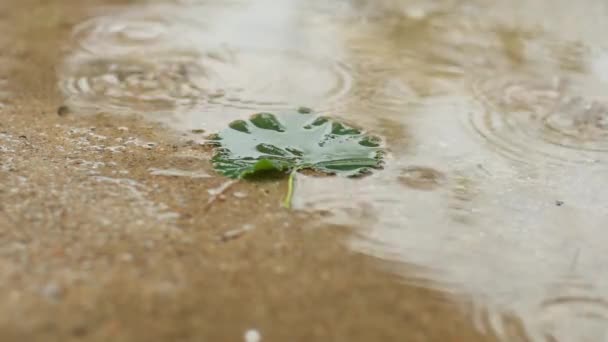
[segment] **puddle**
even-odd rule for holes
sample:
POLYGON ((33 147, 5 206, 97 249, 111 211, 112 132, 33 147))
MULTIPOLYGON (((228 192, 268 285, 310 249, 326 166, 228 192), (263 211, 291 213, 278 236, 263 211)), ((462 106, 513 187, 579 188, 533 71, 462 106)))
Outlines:
MULTIPOLYGON (((373 115, 359 114, 359 108, 369 108, 369 98, 353 99, 352 111, 340 113, 388 133, 376 120, 383 116, 407 128, 409 144, 403 152, 395 152, 384 171, 354 184, 347 180, 334 181, 330 189, 322 179, 306 178, 300 182, 298 207, 338 212, 332 219, 337 223, 360 226, 362 236, 353 240, 353 249, 394 262, 387 267, 413 282, 429 278, 436 288, 473 303, 473 314, 480 329, 510 341, 509 317, 520 319, 530 341, 603 341, 607 332, 604 301, 608 293, 604 277, 594 270, 602 264, 602 243, 607 237, 602 228, 608 221, 607 195, 596 190, 605 179, 605 121, 603 81, 587 68, 593 59, 584 49, 567 47, 594 43, 582 41, 570 42, 557 29, 553 32, 542 30, 532 22, 521 21, 521 32, 504 33, 506 22, 493 23, 485 15, 499 9, 462 3, 451 12, 420 20, 402 19, 388 28, 384 24, 368 25, 372 32, 399 32, 391 38, 393 52, 385 57, 392 77, 409 86, 410 103, 401 106, 401 113, 389 106, 376 105, 373 115), (562 282, 565 277, 572 277, 579 285, 574 291, 562 282), (561 199, 571 205, 555 205, 561 199), (404 39, 409 31, 418 35, 404 39), (577 55, 560 56, 575 50, 577 55)), ((361 84, 368 81, 363 71, 357 79, 361 84)), ((375 46, 364 32, 362 42, 375 46)), ((556 28, 558 23, 546 22, 547 27, 556 28)), ((353 29, 354 42, 360 33, 353 29)))
MULTIPOLYGON (((181 131, 217 131, 231 121, 258 111, 279 111, 304 105, 361 125, 385 138, 391 152, 385 169, 362 179, 299 177, 294 203, 297 209, 332 213, 325 220, 361 229, 352 240, 352 249, 384 260, 379 265, 403 276, 405 280, 440 290, 473 307, 470 314, 480 330, 510 340, 509 320, 520 320, 529 341, 605 341, 608 336, 608 278, 605 274, 608 213, 608 194, 602 191, 608 168, 608 58, 602 32, 606 32, 607 4, 594 0, 579 2, 534 0, 499 3, 484 1, 340 1, 330 4, 319 1, 238 1, 168 2, 112 9, 79 25, 73 33, 73 46, 59 73, 59 85, 70 106, 85 114, 101 111, 137 113, 181 131)), ((225 195, 234 183, 228 182, 210 192, 213 201, 225 195)), ((156 175, 195 177, 180 170, 148 170, 156 175)))

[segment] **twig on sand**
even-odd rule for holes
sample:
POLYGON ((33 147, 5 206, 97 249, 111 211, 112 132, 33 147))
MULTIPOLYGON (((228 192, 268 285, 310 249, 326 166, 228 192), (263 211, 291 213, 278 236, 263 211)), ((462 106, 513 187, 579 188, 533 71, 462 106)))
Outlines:
POLYGON ((231 180, 224 183, 218 187, 214 189, 209 189, 208 191, 210 195, 211 195, 204 208, 204 211, 207 212, 217 200, 221 198, 226 192, 236 184, 238 183, 238 180, 231 180))
POLYGON ((246 224, 241 228, 230 230, 223 233, 218 236, 218 240, 222 242, 226 242, 240 238, 242 236, 249 231, 253 230, 254 226, 250 224, 246 224))

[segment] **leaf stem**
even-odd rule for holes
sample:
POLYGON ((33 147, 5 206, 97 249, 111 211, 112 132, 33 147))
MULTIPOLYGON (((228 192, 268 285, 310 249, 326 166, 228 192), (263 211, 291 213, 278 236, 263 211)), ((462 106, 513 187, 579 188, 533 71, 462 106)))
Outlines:
POLYGON ((294 168, 290 174, 288 180, 288 188, 286 196, 283 202, 283 206, 284 208, 291 209, 292 205, 292 201, 294 190, 295 176, 299 169, 298 168, 294 168))

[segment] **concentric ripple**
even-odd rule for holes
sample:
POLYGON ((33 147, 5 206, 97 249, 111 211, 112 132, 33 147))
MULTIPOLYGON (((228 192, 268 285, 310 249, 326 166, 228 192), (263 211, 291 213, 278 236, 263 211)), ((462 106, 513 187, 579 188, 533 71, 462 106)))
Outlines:
POLYGON ((278 31, 277 44, 272 44, 232 40, 233 35, 221 22, 214 26, 213 19, 217 7, 143 6, 109 16, 94 18, 78 26, 73 33, 76 49, 67 60, 60 76, 61 88, 68 99, 77 107, 139 112, 168 112, 186 115, 184 109, 197 109, 201 113, 221 112, 224 108, 250 111, 263 110, 277 110, 302 105, 330 108, 343 101, 352 88, 353 79, 350 68, 327 54, 314 54, 296 45, 285 48, 278 31), (203 13, 207 21, 201 22, 197 12, 203 13))
POLYGON ((322 106, 334 106, 344 100, 347 94, 352 89, 352 77, 348 67, 344 64, 325 58, 309 55, 295 51, 257 49, 236 49, 224 50, 221 54, 213 53, 208 54, 204 64, 209 73, 208 85, 215 89, 221 89, 225 96, 217 96, 209 102, 214 105, 254 110, 282 109, 299 104, 322 106))
POLYGON ((608 320, 608 301, 596 293, 595 289, 589 285, 581 282, 572 280, 559 286, 556 294, 540 303, 539 309, 539 326, 537 330, 541 332, 546 339, 557 341, 604 341, 608 330, 607 326, 608 320), (578 329, 571 329, 575 325, 578 329))
POLYGON ((351 78, 346 66, 327 60, 287 51, 253 51, 224 50, 204 55, 174 53, 149 59, 136 55, 111 58, 101 58, 90 56, 75 58, 64 68, 61 87, 67 97, 77 106, 139 111, 164 111, 172 109, 189 108, 199 105, 203 108, 223 107, 252 110, 267 110, 287 108, 296 104, 323 103, 329 106, 344 97, 351 87, 351 78))
POLYGON ((559 163, 578 162, 598 162, 604 160, 608 151, 608 100, 600 97, 596 98, 585 96, 572 85, 560 80, 535 79, 528 77, 518 78, 490 78, 474 83, 473 91, 483 108, 471 112, 469 122, 477 133, 492 147, 509 158, 526 163, 541 162, 559 163))
POLYGON ((196 59, 190 56, 170 56, 147 60, 140 57, 108 59, 91 57, 79 60, 67 66, 60 84, 61 88, 72 104, 78 107, 91 107, 117 110, 154 111, 170 110, 177 107, 192 106, 203 98, 206 94, 198 82, 205 77, 204 71, 196 59))
POLYGON ((115 12, 111 15, 95 17, 76 26, 71 36, 81 50, 97 55, 112 55, 136 52, 155 52, 159 50, 159 44, 161 49, 172 48, 182 48, 191 46, 195 38, 189 35, 188 29, 194 27, 204 27, 205 23, 202 19, 186 11, 176 11, 174 6, 166 5, 150 5, 115 12))
POLYGON ((157 41, 162 38, 166 38, 169 22, 158 17, 149 17, 124 23, 116 22, 115 18, 107 17, 101 17, 86 22, 76 27, 73 33, 73 38, 77 41, 84 50, 94 53, 99 52, 116 52, 129 51, 134 48, 144 47, 152 41, 157 41))

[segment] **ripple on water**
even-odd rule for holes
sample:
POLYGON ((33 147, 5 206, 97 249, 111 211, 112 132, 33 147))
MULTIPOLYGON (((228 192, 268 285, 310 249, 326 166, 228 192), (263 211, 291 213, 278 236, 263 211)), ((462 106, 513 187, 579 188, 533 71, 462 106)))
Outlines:
POLYGON ((76 26, 72 33, 72 38, 80 50, 88 52, 94 55, 109 55, 126 54, 136 52, 158 52, 159 46, 177 49, 190 47, 196 40, 187 29, 193 27, 204 28, 207 23, 204 19, 208 16, 195 16, 194 12, 178 11, 175 6, 167 5, 150 5, 146 6, 127 8, 121 8, 117 11, 112 11, 112 15, 105 15, 92 18, 76 26))
POLYGON ((432 168, 412 166, 413 167, 408 167, 402 170, 399 180, 402 184, 410 188, 418 190, 432 190, 441 186, 445 181, 445 176, 440 172, 432 168))
POLYGON ((478 110, 471 111, 468 121, 478 135, 495 150, 516 161, 528 163, 543 162, 559 164, 570 163, 593 163, 605 160, 608 149, 608 99, 601 97, 589 97, 572 85, 558 79, 551 80, 529 77, 492 77, 473 83, 473 91, 481 106, 478 110))
POLYGON ((230 50, 224 50, 223 54, 211 54, 214 58, 209 58, 205 65, 213 76, 211 83, 222 89, 226 96, 215 98, 209 101, 211 105, 219 105, 223 107, 231 107, 254 110, 261 110, 289 108, 299 104, 312 105, 319 107, 332 107, 344 100, 352 87, 352 77, 348 66, 337 61, 291 50, 243 49, 235 48, 230 50))
MULTIPOLYGON (((166 111, 195 108, 204 116, 222 112, 222 108, 252 111, 263 110, 278 110, 300 105, 323 107, 334 107, 346 97, 352 87, 351 68, 332 57, 311 53, 296 46, 286 49, 284 43, 268 46, 255 41, 247 42, 220 39, 223 26, 219 29, 210 23, 191 18, 196 10, 188 11, 188 7, 148 6, 118 14, 91 19, 77 27, 73 34, 78 46, 67 60, 61 74, 61 87, 68 98, 81 107, 119 109, 135 111, 166 111)), ((212 11, 207 11, 204 18, 213 18, 212 11)))
POLYGON ((64 70, 60 86, 67 98, 78 107, 92 107, 117 110, 156 111, 168 110, 178 107, 192 106, 209 94, 204 91, 199 84, 200 80, 205 78, 205 73, 194 56, 176 55, 146 59, 139 57, 128 57, 111 59, 94 57, 80 58, 71 62, 64 70))
POLYGON ((95 54, 100 53, 106 54, 111 53, 115 53, 130 52, 137 48, 144 48, 152 42, 156 42, 161 39, 166 37, 169 31, 170 21, 163 18, 159 15, 155 15, 131 20, 127 22, 117 22, 116 17, 99 17, 85 22, 75 27, 72 37, 80 46, 84 50, 95 54))
POLYGON ((535 341, 576 341, 587 342, 604 341, 608 336, 608 302, 604 297, 597 293, 597 289, 580 279, 571 278, 563 281, 549 291, 546 299, 539 303, 536 314, 537 320, 533 322, 526 322, 535 326, 530 327, 531 339, 535 341))
POLYGON ((83 107, 91 106, 140 111, 158 111, 198 106, 202 109, 220 107, 253 110, 267 110, 288 108, 298 104, 321 103, 330 106, 345 97, 351 86, 351 78, 346 66, 331 61, 286 51, 224 51, 200 55, 171 52, 151 58, 135 55, 110 58, 100 58, 93 56, 75 58, 64 68, 61 87, 67 97, 83 107))
POLYGON ((496 336, 502 341, 559 342, 579 341, 584 342, 595 342, 604 341, 608 335, 608 302, 602 296, 595 294, 592 288, 585 284, 560 284, 558 289, 553 289, 547 297, 535 306, 531 306, 506 313, 495 308, 475 308, 474 318, 477 328, 481 331, 490 332, 496 336))

